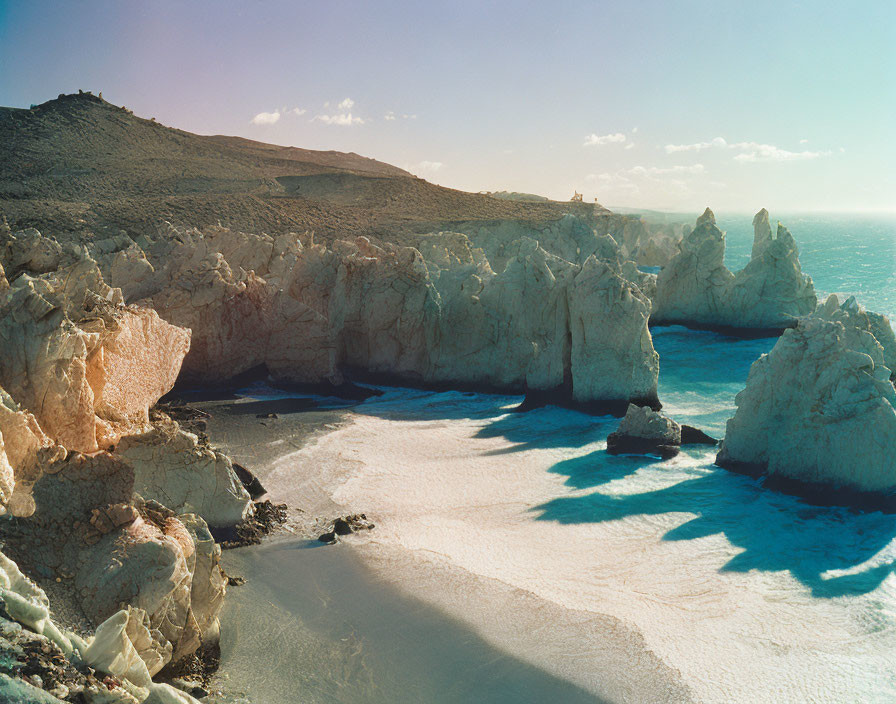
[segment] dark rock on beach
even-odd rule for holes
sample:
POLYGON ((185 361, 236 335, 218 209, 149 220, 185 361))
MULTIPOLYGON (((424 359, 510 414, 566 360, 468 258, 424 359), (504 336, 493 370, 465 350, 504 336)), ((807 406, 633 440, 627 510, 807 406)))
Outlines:
POLYGON ((696 444, 717 445, 719 441, 697 428, 687 425, 681 425, 681 445, 687 445, 696 444))
POLYGON ((233 461, 233 469, 235 474, 249 494, 251 499, 255 501, 267 493, 260 481, 252 472, 242 465, 233 461))
POLYGON ((254 516, 236 527, 221 529, 212 529, 211 531, 216 541, 220 543, 223 548, 231 548, 257 544, 261 542, 262 538, 269 534, 286 521, 287 517, 287 506, 283 504, 273 504, 270 500, 254 503, 255 510, 254 516))

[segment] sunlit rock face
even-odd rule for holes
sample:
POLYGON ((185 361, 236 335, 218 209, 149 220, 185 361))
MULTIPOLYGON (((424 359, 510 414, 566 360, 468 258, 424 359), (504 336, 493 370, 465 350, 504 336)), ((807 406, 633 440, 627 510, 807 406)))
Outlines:
POLYGON ((726 434, 716 464, 750 472, 762 472, 809 484, 818 484, 859 491, 890 493, 896 489, 896 393, 890 379, 891 371, 885 364, 883 348, 870 331, 853 322, 860 316, 838 308, 829 298, 830 307, 822 316, 802 319, 796 328, 786 331, 769 354, 762 356, 751 368, 745 389, 736 396, 736 415, 728 421, 726 434))
POLYGON ((5 353, 0 360, 0 383, 17 403, 33 414, 47 436, 69 449, 89 452, 112 445, 121 435, 147 427, 149 407, 173 386, 190 343, 190 331, 171 325, 151 310, 124 306, 121 291, 107 286, 95 261, 87 257, 77 258, 70 251, 55 258, 60 267, 39 273, 26 268, 49 269, 52 263, 50 255, 27 259, 18 250, 25 245, 47 250, 55 257, 61 250, 57 244, 32 230, 5 237, 6 267, 12 263, 18 275, 11 283, 0 305, 0 337, 5 353))
POLYGON ((584 263, 568 290, 571 344, 571 367, 574 400, 585 402, 596 399, 630 399, 650 403, 656 403, 659 362, 648 328, 651 302, 639 287, 623 277, 620 271, 592 256, 584 263))
POLYGON ((64 456, 64 450, 53 447, 53 443, 42 431, 33 415, 21 410, 9 394, 0 387, 0 513, 8 512, 17 517, 28 517, 34 512, 34 504, 31 495, 32 486, 42 473, 44 465, 58 455, 64 456))
POLYGON ((717 226, 712 211, 708 209, 697 220, 696 227, 681 242, 680 251, 658 275, 651 319, 655 323, 674 323, 736 328, 783 328, 794 325, 796 319, 814 311, 817 302, 812 280, 801 272, 796 244, 791 234, 779 223, 776 235, 772 236, 766 210, 760 211, 754 219, 754 240, 752 258, 746 267, 735 275, 724 266, 725 235, 717 226))
POLYGON ((444 232, 420 237, 420 249, 376 244, 363 237, 322 246, 309 237, 285 236, 276 239, 214 228, 204 231, 170 229, 144 251, 133 247, 101 257, 112 281, 129 293, 127 279, 137 282, 131 293, 172 323, 192 329, 192 346, 183 364, 182 380, 215 384, 262 364, 276 381, 340 384, 345 373, 422 384, 474 386, 519 392, 562 390, 568 399, 579 402, 645 399, 655 403, 657 360, 646 324, 650 302, 642 289, 652 290, 655 276, 638 271, 610 235, 597 235, 573 217, 557 224, 558 235, 577 263, 553 254, 509 226, 496 256, 499 268, 464 234, 444 232))

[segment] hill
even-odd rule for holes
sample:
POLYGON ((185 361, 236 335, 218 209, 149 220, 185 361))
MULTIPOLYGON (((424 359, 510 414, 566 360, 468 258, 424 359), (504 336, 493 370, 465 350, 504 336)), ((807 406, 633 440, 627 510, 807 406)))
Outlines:
POLYGON ((392 165, 350 153, 311 150, 267 144, 238 137, 197 135, 144 119, 89 93, 64 95, 30 109, 0 108, 0 209, 14 229, 32 226, 53 234, 74 233, 85 237, 100 236, 123 229, 134 235, 154 229, 160 219, 198 227, 217 223, 248 232, 312 231, 324 239, 362 235, 402 243, 418 233, 451 228, 452 224, 513 220, 535 226, 556 220, 568 212, 589 219, 609 212, 596 204, 506 200, 437 186, 392 165))

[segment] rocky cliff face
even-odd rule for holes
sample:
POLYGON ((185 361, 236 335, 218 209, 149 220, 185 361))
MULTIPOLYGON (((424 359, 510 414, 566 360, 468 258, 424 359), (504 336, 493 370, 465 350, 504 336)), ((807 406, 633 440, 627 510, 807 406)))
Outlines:
POLYGON ((796 244, 791 234, 780 223, 774 238, 768 223, 768 213, 763 209, 754 219, 754 241, 751 262, 741 271, 733 275, 724 264, 725 234, 716 226, 714 214, 708 208, 697 220, 695 229, 681 241, 679 252, 657 276, 652 322, 730 328, 763 328, 782 329, 793 325, 798 317, 814 312, 817 300, 811 279, 801 272, 796 244))
POLYGON ((34 231, 5 236, 5 270, 19 274, 10 284, 0 305, 0 336, 6 352, 0 360, 0 383, 14 399, 34 414, 43 430, 55 441, 70 449, 89 452, 114 444, 121 435, 148 427, 148 408, 172 386, 189 347, 190 331, 167 323, 151 310, 124 306, 121 291, 107 286, 95 262, 83 252, 65 251, 55 242, 34 231), (27 259, 20 254, 30 248, 45 254, 27 259))
POLYGON ((251 235, 214 227, 205 231, 170 229, 143 250, 135 244, 114 254, 97 255, 113 284, 121 285, 125 295, 155 309, 165 320, 192 330, 192 345, 183 365, 183 379, 201 383, 220 382, 262 363, 276 381, 340 384, 346 372, 421 384, 446 384, 512 391, 560 391, 568 401, 626 404, 630 399, 656 404, 657 358, 646 324, 651 303, 642 289, 652 289, 654 279, 625 258, 612 236, 580 230, 574 217, 567 224, 571 260, 549 253, 530 237, 506 235, 494 257, 498 267, 462 233, 439 233, 420 238, 420 249, 373 244, 365 238, 322 246, 309 237, 251 235))
MULTIPOLYGON (((185 701, 149 681, 157 670, 194 652, 201 644, 215 642, 226 579, 219 566, 220 553, 203 518, 216 527, 232 527, 251 517, 253 507, 228 458, 212 450, 161 413, 150 418, 149 408, 173 386, 190 345, 190 331, 163 320, 153 309, 124 304, 121 290, 107 285, 97 265, 84 248, 63 245, 34 231, 14 234, 0 229, 0 289, 0 334, 5 352, 0 362, 0 508, 18 518, 0 525, 7 551, 30 572, 66 585, 74 609, 99 630, 94 646, 57 638, 54 642, 68 654, 77 649, 79 660, 131 681, 140 701, 185 701), (117 619, 114 629, 106 619, 117 619)), ((151 284, 151 264, 140 258, 128 265, 146 274, 127 283, 135 287, 151 284)), ((46 600, 29 587, 27 599, 38 606, 46 600)), ((36 621, 29 626, 39 635, 48 633, 36 621)))
POLYGON ((767 473, 803 484, 827 486, 835 489, 891 494, 896 490, 896 465, 892 462, 896 441, 896 397, 884 349, 874 335, 867 315, 850 300, 841 308, 833 297, 821 309, 819 315, 801 320, 795 329, 786 331, 770 352, 752 365, 745 389, 736 398, 737 412, 728 422, 726 434, 716 464, 751 473, 767 473))

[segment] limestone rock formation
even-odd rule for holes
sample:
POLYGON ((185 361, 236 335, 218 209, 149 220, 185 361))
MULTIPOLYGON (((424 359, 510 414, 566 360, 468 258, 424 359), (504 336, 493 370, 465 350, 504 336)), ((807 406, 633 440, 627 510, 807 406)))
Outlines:
POLYGON ((116 447, 115 454, 130 465, 134 473, 134 490, 142 497, 155 500, 178 513, 197 513, 211 528, 232 527, 246 520, 252 512, 252 500, 234 472, 232 461, 226 456, 200 443, 196 435, 181 430, 175 422, 165 418, 156 421, 149 432, 124 437, 116 447))
POLYGON ((742 271, 732 274, 724 264, 725 234, 716 226, 714 214, 707 208, 697 221, 696 227, 681 241, 679 254, 658 274, 651 322, 662 324, 679 324, 731 328, 758 328, 781 329, 792 326, 798 317, 810 314, 816 307, 816 296, 811 279, 801 273, 796 244, 791 234, 780 223, 774 239, 768 224, 768 214, 763 209, 754 219, 754 242, 752 259, 742 271))
MULTIPOLYGON (((106 285, 95 262, 86 257, 39 274, 21 270, 0 303, 0 337, 5 353, 0 361, 0 383, 17 402, 34 414, 46 435, 67 448, 87 452, 112 445, 121 435, 147 426, 149 406, 172 387, 190 343, 190 331, 167 324, 154 311, 123 306, 121 292, 106 285)), ((29 231, 27 237, 9 236, 6 250, 15 249, 11 243, 45 241, 36 231, 29 231)), ((36 262, 19 257, 12 260, 19 269, 25 266, 49 268, 46 257, 36 262)))
POLYGON ((808 485, 822 485, 841 490, 886 494, 896 492, 896 392, 890 380, 891 371, 885 364, 884 349, 869 330, 852 325, 856 312, 837 308, 831 299, 822 313, 836 320, 810 317, 801 321, 796 328, 786 331, 769 354, 762 356, 751 368, 745 389, 736 396, 737 412, 728 422, 726 435, 716 461, 721 466, 752 473, 763 473, 808 485))
POLYGON ((630 404, 625 415, 616 431, 607 437, 607 451, 612 454, 657 454, 664 458, 670 458, 678 454, 682 439, 682 427, 673 420, 647 406, 641 407, 630 404))
POLYGON ((197 704, 195 699, 165 684, 153 683, 151 678, 164 664, 171 653, 158 651, 158 631, 152 631, 144 610, 129 607, 117 612, 99 625, 94 635, 83 638, 57 625, 51 617, 50 601, 44 591, 22 574, 15 562, 0 552, 0 602, 3 606, 0 622, 0 698, 4 701, 39 702, 82 701, 94 704, 149 702, 176 704, 197 704), (118 678, 101 680, 103 674, 118 678))
POLYGON ((364 237, 323 246, 310 237, 250 235, 215 227, 200 231, 170 228, 141 250, 135 243, 125 251, 97 255, 113 283, 122 285, 125 295, 139 295, 167 321, 192 329, 192 346, 183 364, 183 381, 215 383, 262 365, 276 381, 339 384, 345 373, 422 384, 446 384, 516 391, 556 391, 579 403, 641 400, 655 405, 657 360, 645 322, 649 303, 642 289, 652 290, 655 278, 624 258, 613 236, 596 234, 574 217, 559 222, 555 246, 575 261, 552 254, 509 224, 494 254, 499 268, 465 234, 444 232, 420 237, 421 249, 376 244, 364 237), (140 282, 130 290, 128 280, 140 282))

